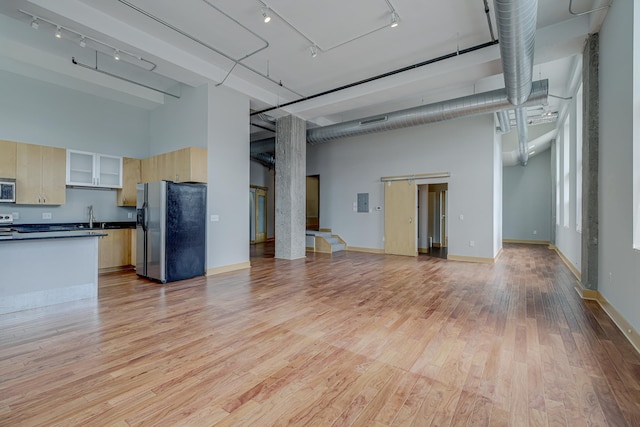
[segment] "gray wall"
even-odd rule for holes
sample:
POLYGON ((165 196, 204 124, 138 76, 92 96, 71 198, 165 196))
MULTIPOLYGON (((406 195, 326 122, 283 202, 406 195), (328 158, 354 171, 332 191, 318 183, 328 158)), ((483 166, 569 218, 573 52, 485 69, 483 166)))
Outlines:
POLYGON ((640 299, 640 251, 633 248, 632 238, 633 208, 633 165, 632 161, 635 135, 635 149, 640 150, 638 135, 640 128, 639 110, 640 106, 639 86, 640 72, 640 38, 637 33, 640 26, 640 6, 637 2, 614 0, 600 32, 600 123, 599 232, 599 267, 598 290, 633 326, 636 331, 640 331, 640 311, 637 306, 640 299))
POLYGON ((384 210, 376 211, 366 214, 359 214, 353 211, 353 204, 357 199, 357 193, 370 193, 370 207, 384 206, 384 189, 380 177, 433 172, 451 172, 451 177, 441 181, 449 183, 449 221, 448 225, 449 254, 470 257, 493 258, 497 252, 494 248, 494 214, 501 215, 494 211, 494 168, 495 164, 494 145, 494 123, 492 115, 480 116, 344 139, 307 147, 307 175, 320 175, 321 190, 320 203, 321 211, 320 215, 321 227, 330 228, 345 239, 349 246, 377 249, 384 249, 384 210))
POLYGON ((547 150, 543 153, 531 158, 527 166, 523 167, 519 165, 503 167, 503 239, 550 241, 551 227, 551 150, 547 150))
MULTIPOLYGON (((37 80, 0 70, 0 92, 3 102, 0 102, 0 139, 115 155, 139 158, 146 157, 149 151, 149 111, 37 80)), ((68 188, 66 205, 59 206, 0 205, 0 213, 18 213, 19 218, 15 220, 15 224, 88 221, 87 205, 94 205, 96 218, 100 221, 134 221, 128 217, 135 209, 116 206, 116 190, 77 189, 68 188), (42 220, 42 213, 52 213, 52 220, 42 220)))

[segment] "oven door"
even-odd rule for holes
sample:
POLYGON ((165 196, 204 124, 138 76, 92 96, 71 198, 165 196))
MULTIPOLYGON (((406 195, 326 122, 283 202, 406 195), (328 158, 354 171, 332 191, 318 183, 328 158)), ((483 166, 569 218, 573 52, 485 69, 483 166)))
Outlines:
POLYGON ((15 194, 15 189, 16 187, 15 182, 7 181, 0 181, 0 202, 14 203, 16 199, 15 194))

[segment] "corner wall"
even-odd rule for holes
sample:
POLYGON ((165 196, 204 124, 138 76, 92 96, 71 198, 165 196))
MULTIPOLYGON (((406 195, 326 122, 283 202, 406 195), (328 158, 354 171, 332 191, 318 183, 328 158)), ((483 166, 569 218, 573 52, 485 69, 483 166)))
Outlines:
POLYGON ((494 258, 494 123, 492 115, 479 116, 343 139, 307 147, 307 175, 321 175, 320 218, 322 228, 330 228, 346 240, 349 246, 373 249, 384 249, 384 189, 380 177, 435 172, 450 172, 452 177, 438 180, 449 184, 449 232, 449 254, 466 257, 494 258), (357 193, 369 193, 371 213, 354 213, 353 205, 357 200, 357 193))
POLYGON ((640 119, 634 115, 633 75, 640 73, 633 58, 638 56, 639 46, 634 47, 632 34, 640 29, 640 11, 637 2, 615 0, 609 10, 600 33, 600 131, 599 222, 600 226, 598 256, 599 263, 598 290, 636 330, 640 332, 640 311, 637 306, 640 299, 640 251, 632 248, 633 194, 632 180, 633 130, 640 125, 640 119))

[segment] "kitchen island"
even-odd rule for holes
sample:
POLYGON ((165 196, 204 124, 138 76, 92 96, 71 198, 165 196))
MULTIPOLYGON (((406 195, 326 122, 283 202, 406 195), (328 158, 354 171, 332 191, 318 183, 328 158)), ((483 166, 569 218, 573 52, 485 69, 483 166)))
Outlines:
POLYGON ((98 237, 106 235, 99 231, 51 231, 47 232, 21 233, 15 232, 0 236, 0 314, 7 313, 77 300, 96 297, 98 284, 98 237))

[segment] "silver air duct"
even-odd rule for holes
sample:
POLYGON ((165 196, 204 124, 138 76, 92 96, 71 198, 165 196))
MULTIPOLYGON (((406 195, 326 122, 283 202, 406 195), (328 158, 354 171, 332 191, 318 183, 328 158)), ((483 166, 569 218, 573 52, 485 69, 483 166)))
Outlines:
MULTIPOLYGON (((500 49, 506 90, 510 103, 517 107, 524 107, 532 91, 533 60, 534 54, 537 10, 538 0, 494 0, 500 49)), ((516 121, 518 129, 521 165, 526 166, 528 158, 528 151, 526 113, 525 108, 516 108, 516 121)))
POLYGON ((511 125, 509 115, 507 110, 501 110, 496 113, 499 124, 499 128, 500 132, 505 133, 509 133, 511 130, 511 125))
MULTIPOLYGON (((443 121, 457 118, 497 112, 511 107, 505 88, 496 90, 412 108, 375 116, 307 130, 307 142, 312 145, 352 136, 362 135, 443 121)), ((541 80, 533 83, 531 93, 523 106, 536 106, 547 103, 548 89, 548 80, 541 80)))

